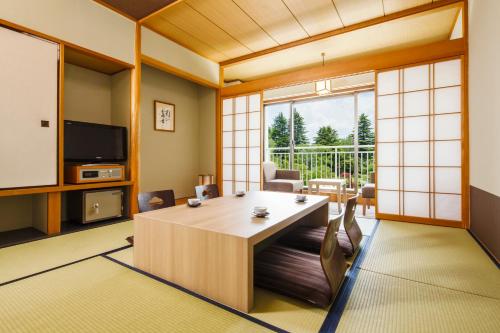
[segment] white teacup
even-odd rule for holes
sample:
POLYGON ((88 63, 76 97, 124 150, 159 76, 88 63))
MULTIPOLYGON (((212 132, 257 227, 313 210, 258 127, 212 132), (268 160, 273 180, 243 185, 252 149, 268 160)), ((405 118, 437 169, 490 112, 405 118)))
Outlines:
POLYGON ((255 208, 254 206, 254 213, 258 215, 263 215, 267 213, 267 207, 260 206, 256 206, 255 208))
POLYGON ((197 198, 192 198, 188 199, 188 204, 191 206, 195 206, 201 203, 201 200, 197 198))
POLYGON ((296 200, 299 201, 305 201, 306 199, 306 195, 302 194, 297 194, 296 196, 296 200))

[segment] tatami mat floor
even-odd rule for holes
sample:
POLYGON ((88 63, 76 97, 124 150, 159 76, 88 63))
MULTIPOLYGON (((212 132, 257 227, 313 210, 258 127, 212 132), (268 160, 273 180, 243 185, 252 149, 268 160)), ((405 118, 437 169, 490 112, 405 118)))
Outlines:
MULTIPOLYGON (((342 293, 340 311, 331 316, 326 309, 318 309, 297 301, 259 289, 256 290, 255 305, 250 317, 232 312, 149 277, 125 266, 132 265, 132 248, 121 249, 105 256, 91 257, 128 244, 123 239, 132 233, 132 223, 128 222, 47 239, 0 250, 0 281, 8 281, 46 270, 50 271, 0 286, 0 332, 260 332, 271 330, 295 332, 317 332, 328 327, 343 332, 496 332, 500 325, 499 270, 464 230, 382 221, 372 237, 365 237, 364 245, 370 245, 368 253, 363 253, 348 279, 355 284, 342 293), (66 264, 71 264, 54 270, 50 269, 66 264)), ((358 218, 364 235, 370 235, 375 225, 374 220, 358 218)))

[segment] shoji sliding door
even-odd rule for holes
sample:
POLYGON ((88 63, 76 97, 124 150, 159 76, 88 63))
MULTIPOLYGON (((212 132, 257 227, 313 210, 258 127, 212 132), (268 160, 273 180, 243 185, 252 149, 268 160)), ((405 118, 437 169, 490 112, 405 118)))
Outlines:
POLYGON ((377 73, 376 151, 377 159, 377 214, 379 218, 398 218, 420 222, 460 226, 463 219, 462 171, 464 163, 462 152, 463 143, 462 122, 463 115, 462 96, 462 64, 461 59, 450 60, 386 71, 377 73))
POLYGON ((261 139, 261 116, 262 112, 261 93, 224 99, 222 105, 222 166, 223 194, 227 195, 239 190, 249 191, 254 190, 260 190, 261 186, 261 162, 262 158, 261 139))

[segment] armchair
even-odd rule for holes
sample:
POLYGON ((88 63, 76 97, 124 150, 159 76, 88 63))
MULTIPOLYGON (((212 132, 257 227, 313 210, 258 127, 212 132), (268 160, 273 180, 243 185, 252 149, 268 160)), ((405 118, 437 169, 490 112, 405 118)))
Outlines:
POLYGON ((273 162, 263 162, 263 168, 264 178, 263 189, 267 191, 292 192, 300 192, 303 188, 303 182, 300 178, 300 172, 296 170, 278 170, 273 162))

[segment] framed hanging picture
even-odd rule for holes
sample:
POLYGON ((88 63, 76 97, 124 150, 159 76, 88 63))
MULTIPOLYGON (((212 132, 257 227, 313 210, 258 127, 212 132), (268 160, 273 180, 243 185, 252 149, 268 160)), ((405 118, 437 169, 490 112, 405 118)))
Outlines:
POLYGON ((175 105, 173 104, 155 100, 154 102, 154 106, 155 118, 154 116, 155 128, 153 129, 160 131, 166 131, 175 132, 175 105))

